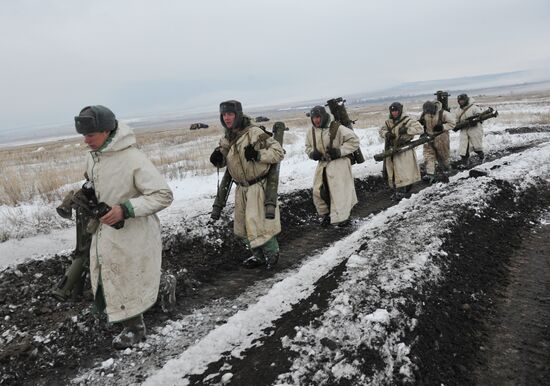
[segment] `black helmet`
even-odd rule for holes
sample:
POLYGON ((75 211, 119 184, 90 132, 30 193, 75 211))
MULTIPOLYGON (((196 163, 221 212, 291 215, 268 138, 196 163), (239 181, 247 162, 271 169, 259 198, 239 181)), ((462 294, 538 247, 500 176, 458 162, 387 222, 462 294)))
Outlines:
POLYGON ((390 117, 392 119, 394 119, 393 117, 391 114, 392 111, 398 111, 398 115, 395 119, 399 119, 400 119, 403 112, 403 106, 401 103, 397 102, 393 102, 389 107, 390 117))
POLYGON ((435 115, 437 111, 437 106, 435 102, 431 101, 426 101, 423 105, 423 113, 426 114, 435 115))
POLYGON ((219 109, 220 113, 220 119, 221 123, 224 128, 228 129, 223 119, 223 113, 235 113, 236 117, 232 129, 241 128, 243 120, 243 114, 242 105, 240 101, 234 100, 229 100, 220 103, 219 109))
POLYGON ((469 104, 469 98, 467 94, 461 94, 457 96, 457 101, 458 103, 461 107, 466 106, 469 104), (460 102, 463 101, 463 103, 460 102))
POLYGON ((113 112, 105 106, 98 105, 84 107, 80 112, 79 115, 74 117, 76 131, 80 134, 84 135, 99 132, 112 131, 118 129, 118 122, 113 112))
POLYGON ((321 122, 319 127, 324 128, 328 127, 328 122, 329 124, 330 117, 326 110, 324 106, 317 105, 310 110, 310 118, 313 125, 313 118, 319 116, 317 117, 321 117, 321 122))

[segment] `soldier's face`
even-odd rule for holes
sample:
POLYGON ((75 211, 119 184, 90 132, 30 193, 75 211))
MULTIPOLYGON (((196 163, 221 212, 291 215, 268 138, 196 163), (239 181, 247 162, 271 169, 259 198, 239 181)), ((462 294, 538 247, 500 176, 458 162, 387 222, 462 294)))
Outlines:
POLYGON ((97 150, 104 144, 110 133, 110 132, 106 131, 104 132, 97 132, 89 134, 84 135, 84 141, 92 151, 96 151, 97 150))
POLYGON ((391 113, 392 118, 394 118, 394 119, 398 117, 399 115, 399 111, 397 110, 392 110, 391 113))
POLYGON ((236 114, 232 112, 226 112, 222 114, 222 116, 223 120, 227 128, 233 128, 234 122, 235 122, 236 114))
POLYGON ((321 116, 317 115, 312 117, 312 121, 315 127, 320 127, 321 123, 321 118, 322 120, 321 116))

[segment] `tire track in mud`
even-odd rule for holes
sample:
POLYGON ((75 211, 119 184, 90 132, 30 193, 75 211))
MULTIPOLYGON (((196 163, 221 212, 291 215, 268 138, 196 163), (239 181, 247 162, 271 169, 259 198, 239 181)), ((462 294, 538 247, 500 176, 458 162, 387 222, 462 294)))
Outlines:
MULTIPOLYGON (((496 180, 495 184, 501 188, 501 192, 483 213, 465 213, 442 247, 449 254, 443 258, 444 276, 443 285, 424 288, 418 293, 409 294, 411 303, 426 305, 417 327, 404 341, 412 347, 411 359, 416 366, 415 378, 418 384, 437 384, 454 385, 473 384, 472 374, 480 355, 479 346, 483 341, 483 336, 488 334, 484 321, 488 313, 492 312, 492 299, 496 288, 506 285, 507 279, 505 263, 512 252, 521 245, 518 229, 529 229, 532 225, 531 220, 550 204, 550 186, 541 186, 544 195, 532 188, 518 197, 508 183, 496 180), (537 200, 533 194, 539 194, 537 200)), ((288 336, 291 340, 296 333, 294 327, 316 323, 315 318, 325 312, 331 295, 345 269, 345 260, 316 283, 316 291, 274 322, 272 327, 265 331, 265 337, 257 340, 253 346, 242 353, 239 358, 232 357, 230 352, 224 353, 221 359, 208 365, 207 371, 188 377, 191 385, 220 384, 224 372, 232 372, 231 385, 269 385, 277 382, 278 375, 289 372, 294 353, 282 346, 281 338, 288 336)), ((530 365, 516 371, 530 370, 533 362, 547 372, 550 352, 541 353, 544 343, 525 361, 530 365)), ((547 374, 538 369, 533 378, 541 379, 547 374)), ((544 317, 536 319, 538 327, 544 326, 544 317)), ((531 350, 533 342, 532 338, 523 348, 531 350)), ((550 273, 550 264, 546 263, 545 277, 550 273)), ((535 306, 530 314, 538 312, 535 306)), ((545 333, 539 330, 538 338, 545 333)), ((377 358, 372 358, 375 368, 377 358)), ((325 342, 328 348, 331 342, 325 342)))
MULTIPOLYGON (((109 343, 119 328, 106 325, 104 321, 92 318, 88 313, 90 296, 85 301, 74 303, 58 303, 42 295, 52 287, 63 271, 62 263, 55 258, 44 261, 36 261, 18 266, 17 271, 3 272, 0 287, 0 317, 13 315, 13 311, 8 309, 8 302, 20 307, 30 302, 30 297, 37 297, 39 302, 33 311, 4 324, 8 328, 16 323, 26 328, 30 335, 58 330, 55 345, 50 347, 29 340, 17 341, 0 350, 1 383, 39 384, 66 383, 77 374, 78 370, 94 367, 97 363, 114 356, 109 343), (33 283, 24 287, 21 293, 21 283, 33 283), (76 314, 78 321, 71 321, 76 314)), ((230 223, 219 228, 212 236, 222 240, 221 246, 214 247, 201 239, 175 239, 170 250, 165 252, 163 267, 178 276, 178 302, 176 311, 171 315, 166 315, 157 307, 147 312, 145 318, 149 329, 163 325, 168 319, 185 315, 217 298, 233 298, 244 292, 254 283, 270 277, 275 273, 261 270, 247 270, 240 267, 240 261, 249 254, 232 235, 230 223)), ((354 227, 324 229, 319 227, 309 190, 303 190, 281 197, 283 231, 279 237, 281 245, 281 259, 276 272, 299 266, 302 260, 353 231, 354 227)), ((351 214, 356 217, 364 217, 385 209, 395 203, 389 199, 390 193, 383 178, 371 176, 364 180, 355 180, 359 202, 351 214)), ((524 148, 497 153, 494 157, 498 158, 524 148)), ((425 187, 421 182, 412 191, 418 191, 425 187)), ((333 275, 326 278, 327 283, 335 279, 333 275)))
POLYGON ((480 365, 474 375, 475 383, 481 385, 528 385, 543 384, 550 379, 550 212, 546 212, 542 217, 542 221, 531 230, 522 231, 520 236, 523 240, 521 247, 513 253, 508 264, 509 276, 509 285, 495 295, 495 313, 490 315, 486 323, 488 337, 481 353, 480 365))
POLYGON ((502 191, 493 201, 490 207, 480 215, 473 212, 464 214, 459 223, 463 225, 450 234, 443 248, 448 254, 440 259, 444 278, 441 285, 426 288, 417 300, 425 304, 425 311, 418 319, 418 326, 407 342, 416 342, 412 347, 410 355, 417 367, 415 377, 420 385, 442 384, 449 385, 476 384, 472 374, 480 362, 481 348, 491 332, 486 325, 486 319, 495 312, 494 307, 495 297, 505 289, 509 281, 508 263, 514 251, 521 247, 522 240, 521 232, 528 231, 533 225, 533 221, 550 203, 550 187, 547 182, 536 188, 532 188, 518 196, 509 184, 496 180, 502 191))

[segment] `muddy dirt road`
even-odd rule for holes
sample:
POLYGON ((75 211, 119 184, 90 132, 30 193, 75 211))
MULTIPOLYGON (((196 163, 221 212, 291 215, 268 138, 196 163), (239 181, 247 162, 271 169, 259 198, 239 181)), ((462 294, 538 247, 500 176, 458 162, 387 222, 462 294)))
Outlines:
MULTIPOLYGON (((445 285, 409 294, 411 303, 425 304, 425 312, 418 319, 418 326, 404 339, 411 343, 413 360, 416 367, 415 379, 421 384, 496 384, 532 384, 548 377, 550 360, 549 323, 550 305, 549 225, 540 221, 548 216, 550 189, 547 181, 519 195, 509 185, 495 181, 501 192, 482 213, 465 211, 461 221, 447 237, 445 246, 448 256, 459 254, 465 258, 443 261, 445 285)), ((284 246, 280 263, 274 272, 241 269, 240 262, 248 253, 225 226, 228 219, 207 225, 210 230, 209 240, 191 238, 184 232, 170 236, 162 267, 178 277, 178 308, 169 316, 156 307, 145 315, 149 331, 166 328, 171 320, 190 319, 198 308, 219 304, 219 313, 202 322, 202 329, 190 324, 187 339, 174 348, 164 347, 143 348, 140 352, 140 364, 134 368, 119 369, 109 378, 103 378, 101 367, 80 378, 80 384, 126 384, 143 381, 150 370, 157 368, 211 330, 266 291, 271 284, 302 264, 303 260, 356 230, 359 221, 395 205, 383 180, 379 176, 356 181, 359 203, 353 213, 356 220, 350 227, 324 229, 319 226, 309 191, 298 191, 281 198, 283 231, 279 242, 284 246), (247 291, 256 294, 246 299, 247 291)), ((90 294, 76 303, 58 303, 46 294, 63 272, 68 256, 23 264, 0 273, 0 303, 1 333, 5 343, 0 349, 0 384, 68 384, 74 378, 115 356, 120 357, 125 354, 114 353, 109 344, 120 327, 107 325, 103 319, 94 317, 90 310, 90 294)), ((316 283, 318 290, 276 321, 270 334, 242 357, 212 363, 205 372, 189 379, 192 384, 217 384, 222 381, 218 369, 225 363, 230 363, 233 375, 231 385, 271 384, 289 370, 294 353, 281 345, 281 337, 294 335, 295 325, 312 323, 326 308, 332 292, 345 270, 345 264, 340 264, 316 283)), ((521 151, 533 144, 489 155, 490 160, 521 151)), ((366 351, 352 353, 375 365, 378 358, 366 351)), ((421 191, 426 186, 418 183, 413 192, 421 191)))

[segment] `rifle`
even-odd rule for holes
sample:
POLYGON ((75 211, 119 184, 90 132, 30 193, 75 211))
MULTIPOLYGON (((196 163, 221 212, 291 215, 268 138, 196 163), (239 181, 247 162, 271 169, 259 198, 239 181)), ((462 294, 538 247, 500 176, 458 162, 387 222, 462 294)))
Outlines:
POLYGON ((465 120, 458 123, 456 125, 453 129, 455 132, 463 129, 475 126, 479 123, 481 123, 486 120, 497 117, 498 115, 498 111, 493 109, 491 106, 484 111, 480 113, 467 118, 465 120))
MULTIPOLYGON (((334 116, 335 120, 352 130, 353 130, 353 123, 356 123, 350 119, 344 104, 346 101, 341 97, 337 97, 339 98, 334 98, 327 101, 326 106, 328 106, 331 113, 334 116)), ((352 153, 352 157, 350 157, 352 165, 355 163, 360 164, 366 161, 364 157, 360 148, 352 153)))

